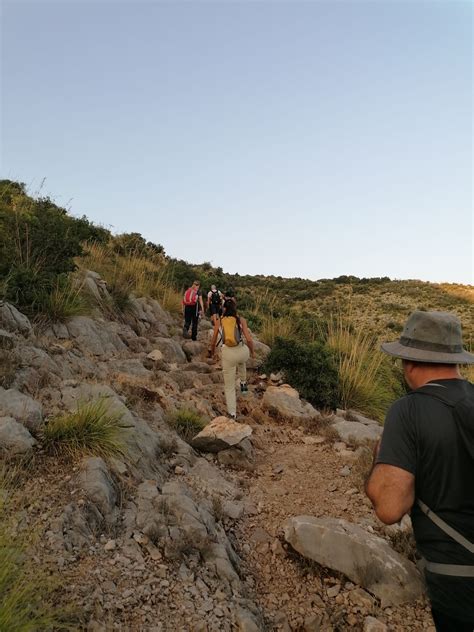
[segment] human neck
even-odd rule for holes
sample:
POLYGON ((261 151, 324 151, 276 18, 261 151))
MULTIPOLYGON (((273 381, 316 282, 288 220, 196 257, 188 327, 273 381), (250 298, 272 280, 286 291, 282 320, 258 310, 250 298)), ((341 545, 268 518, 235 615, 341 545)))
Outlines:
POLYGON ((432 381, 447 379, 461 379, 461 376, 457 364, 452 367, 434 367, 432 368, 428 366, 419 371, 415 378, 415 384, 414 388, 419 388, 432 381))

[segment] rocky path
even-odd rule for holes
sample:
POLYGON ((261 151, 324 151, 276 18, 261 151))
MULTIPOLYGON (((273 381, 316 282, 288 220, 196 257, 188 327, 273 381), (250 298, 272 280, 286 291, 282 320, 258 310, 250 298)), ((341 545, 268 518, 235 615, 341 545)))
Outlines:
POLYGON ((256 470, 247 476, 249 496, 257 507, 257 513, 242 520, 238 528, 238 538, 246 572, 251 578, 258 602, 266 614, 270 630, 311 632, 319 630, 354 630, 381 631, 434 630, 426 601, 422 600, 413 605, 381 608, 376 599, 338 574, 328 571, 290 551, 282 537, 282 525, 287 518, 301 514, 336 517, 367 525, 370 530, 383 533, 384 529, 374 516, 370 503, 361 490, 357 467, 353 465, 353 452, 343 444, 326 437, 309 434, 306 428, 268 421, 261 425, 253 424, 257 449, 256 470))

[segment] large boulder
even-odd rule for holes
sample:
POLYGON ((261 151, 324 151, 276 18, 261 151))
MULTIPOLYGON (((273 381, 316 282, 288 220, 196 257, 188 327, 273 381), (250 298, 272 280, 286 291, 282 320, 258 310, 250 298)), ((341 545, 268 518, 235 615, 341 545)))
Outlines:
POLYGON ((28 318, 20 312, 12 305, 6 302, 0 301, 0 325, 9 332, 17 332, 26 336, 32 333, 32 326, 28 318))
POLYGON ((37 442, 31 435, 27 429, 21 424, 11 417, 0 417, 0 448, 12 455, 16 455, 23 454, 31 450, 37 442))
POLYGON ((336 417, 331 426, 337 433, 340 439, 346 443, 357 445, 363 444, 367 442, 377 441, 382 436, 382 427, 376 422, 374 422, 369 424, 357 421, 349 421, 342 418, 336 417))
POLYGON ((252 428, 245 424, 238 423, 223 416, 221 416, 214 419, 200 432, 192 439, 191 444, 194 448, 204 452, 211 452, 215 453, 232 447, 237 445, 252 434, 252 428))
POLYGON ((343 573, 350 579, 378 597, 384 607, 414 601, 423 595, 423 584, 419 573, 414 564, 393 550, 385 540, 364 530, 359 526, 341 519, 329 518, 319 518, 308 516, 297 516, 287 520, 284 525, 284 533, 286 541, 303 556, 333 570, 343 573))
POLYGON ((192 361, 193 359, 202 355, 206 347, 204 343, 196 340, 196 341, 191 340, 187 340, 182 343, 182 348, 185 354, 188 361, 192 361))
POLYGON ((314 419, 319 417, 319 412, 308 403, 301 400, 298 391, 286 384, 279 386, 269 386, 264 395, 262 401, 262 407, 275 417, 286 419, 314 419))
POLYGON ((17 421, 21 423, 29 429, 33 431, 37 429, 41 423, 43 417, 41 404, 30 397, 13 388, 7 389, 0 387, 0 416, 12 417, 17 421))

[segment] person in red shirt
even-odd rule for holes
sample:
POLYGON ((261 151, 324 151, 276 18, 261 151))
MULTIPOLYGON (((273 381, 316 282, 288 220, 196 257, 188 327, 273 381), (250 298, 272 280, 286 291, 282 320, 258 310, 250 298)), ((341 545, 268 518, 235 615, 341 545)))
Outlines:
POLYGON ((190 288, 188 288, 184 294, 182 302, 182 311, 184 318, 183 337, 188 338, 189 336, 189 329, 192 325, 191 332, 191 337, 194 342, 197 338, 198 327, 199 319, 204 311, 202 296, 200 289, 200 282, 196 279, 190 288))

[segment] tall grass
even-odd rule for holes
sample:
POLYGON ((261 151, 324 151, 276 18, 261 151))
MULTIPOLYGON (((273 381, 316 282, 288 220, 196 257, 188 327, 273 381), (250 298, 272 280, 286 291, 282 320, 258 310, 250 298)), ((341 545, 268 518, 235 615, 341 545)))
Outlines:
POLYGON ((57 416, 48 422, 43 431, 43 442, 45 449, 56 454, 72 458, 84 454, 91 454, 102 457, 123 456, 126 450, 125 433, 126 426, 122 421, 122 413, 111 411, 105 398, 79 405, 76 411, 57 416))
POLYGON ((172 284, 172 269, 164 262, 162 256, 157 256, 155 260, 132 253, 127 255, 121 255, 116 253, 111 245, 93 243, 84 245, 85 254, 76 261, 81 268, 92 270, 100 274, 107 284, 112 296, 116 301, 116 306, 121 310, 121 304, 127 306, 127 297, 134 296, 138 297, 147 296, 158 300, 164 308, 170 311, 179 312, 181 308, 181 294, 175 290, 172 284))
POLYGON ((52 323, 65 322, 75 316, 90 314, 91 306, 85 295, 83 288, 83 284, 74 283, 73 278, 69 275, 62 275, 57 278, 53 287, 50 291, 43 290, 38 296, 35 305, 38 314, 35 319, 38 324, 45 325, 52 323))
POLYGON ((396 380, 390 373, 390 369, 383 355, 380 351, 377 338, 366 326, 354 323, 349 314, 345 315, 340 311, 332 315, 327 322, 327 330, 324 334, 327 346, 334 352, 339 376, 339 400, 343 408, 356 410, 382 421, 388 407, 395 397, 396 380))
POLYGON ((33 571, 27 552, 27 535, 22 535, 12 526, 15 522, 15 515, 8 502, 17 478, 10 465, 8 471, 4 465, 0 469, 0 631, 5 632, 38 632, 44 630, 74 629, 64 624, 64 614, 54 606, 51 600, 51 591, 57 586, 36 563, 33 571))

